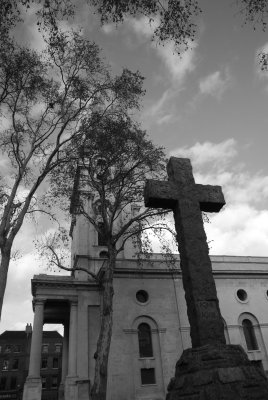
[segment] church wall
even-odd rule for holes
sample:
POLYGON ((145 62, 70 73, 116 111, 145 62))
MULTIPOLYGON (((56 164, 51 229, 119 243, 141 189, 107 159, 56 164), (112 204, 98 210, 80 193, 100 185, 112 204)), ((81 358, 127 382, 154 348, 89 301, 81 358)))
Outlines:
POLYGON ((228 319, 230 324, 238 324, 238 316, 243 312, 249 312, 256 316, 260 324, 264 323, 267 319, 268 299, 266 295, 266 291, 268 287, 268 279, 250 277, 248 278, 234 277, 230 278, 216 278, 216 283, 218 295, 222 312, 224 318, 228 319), (237 291, 242 288, 247 294, 247 298, 244 302, 237 297, 237 291), (231 309, 233 313, 229 313, 231 309))
MULTIPOLYGON (((268 357, 267 353, 268 347, 268 288, 267 259, 255 257, 251 263, 251 257, 238 257, 212 256, 214 276, 222 315, 227 325, 227 329, 230 343, 242 345, 247 352, 250 359, 257 361, 261 360, 265 370, 268 371, 268 357), (257 321, 254 325, 255 333, 259 348, 258 350, 248 351, 241 323, 239 323, 239 317, 244 313, 248 313, 254 316, 257 321), (246 301, 240 301, 236 294, 239 289, 245 290, 248 296, 246 301)), ((190 332, 185 298, 181 276, 174 280, 175 284, 176 301, 178 306, 181 348, 186 348, 191 347, 190 332)))
POLYGON ((220 277, 215 279, 216 283, 222 316, 225 320, 227 325, 231 343, 242 345, 247 352, 250 359, 255 361, 262 360, 264 369, 268 371, 268 359, 267 355, 268 337, 268 328, 267 324, 268 318, 268 299, 266 293, 268 286, 268 278, 259 277, 252 277, 248 278, 234 275, 232 278, 220 277), (243 318, 248 318, 252 317, 256 339, 258 343, 259 349, 248 351, 242 327, 242 322, 243 318), (247 298, 243 301, 238 298, 237 293, 238 289, 243 289, 247 294, 247 298))
POLYGON ((186 302, 185 297, 185 293, 183 287, 182 277, 181 276, 174 279, 174 283, 176 298, 176 305, 178 310, 179 320, 179 336, 182 343, 182 350, 191 347, 190 330, 189 319, 188 321, 186 302))
MULTIPOLYGON (((144 317, 151 317, 156 323, 158 328, 159 354, 162 366, 164 392, 175 370, 175 365, 183 349, 191 347, 190 332, 182 280, 180 275, 174 277, 170 274, 163 277, 157 276, 157 265, 155 265, 155 275, 128 274, 115 278, 114 287, 115 291, 114 302, 114 318, 113 333, 110 356, 109 400, 131 400, 138 399, 137 382, 140 382, 140 377, 134 362, 138 354, 133 350, 138 347, 137 332, 133 329, 135 318, 144 317), (142 289, 149 293, 149 301, 144 305, 139 304, 136 299, 136 292, 142 289)), ((256 361, 261 360, 266 371, 268 371, 267 355, 268 341, 268 316, 267 312, 268 300, 266 293, 268 286, 268 280, 265 276, 265 265, 262 266, 262 276, 253 278, 241 275, 241 271, 250 266, 252 271, 252 264, 245 265, 231 262, 228 266, 228 275, 226 271, 226 265, 214 264, 215 278, 222 316, 226 321, 230 343, 242 345, 247 350, 241 325, 238 320, 241 314, 247 312, 255 316, 259 323, 260 328, 256 335, 260 347, 258 351, 248 351, 249 358, 256 361), (248 294, 248 301, 240 302, 235 293, 241 288, 245 289, 248 294), (224 269, 225 275, 220 274, 224 269)), ((94 370, 94 362, 90 365, 94 370)))
POLYGON ((78 310, 77 333, 77 376, 81 379, 90 379, 92 383, 94 379, 95 360, 94 355, 96 349, 100 326, 100 297, 97 287, 96 290, 78 290, 78 310))
POLYGON ((123 277, 115 279, 114 286, 115 291, 114 302, 114 314, 113 335, 109 362, 110 360, 111 371, 109 381, 109 400, 129 400, 136 399, 135 394, 141 390, 140 375, 137 358, 139 358, 138 349, 138 341, 137 330, 138 320, 152 322, 153 332, 152 331, 156 356, 159 360, 162 377, 159 377, 162 397, 164 400, 164 394, 171 377, 174 373, 175 365, 179 355, 182 351, 182 347, 179 330, 179 322, 177 304, 173 281, 170 277, 160 278, 148 277, 144 276, 140 278, 138 275, 131 277, 123 277), (144 290, 148 292, 149 296, 148 302, 144 304, 139 303, 136 298, 136 294, 138 290, 144 290), (135 378, 133 383, 133 375, 135 378))
MULTIPOLYGON (((149 265, 138 266, 135 260, 118 259, 114 282, 114 313, 113 332, 109 362, 108 400, 141 400, 147 389, 147 398, 151 399, 164 400, 168 384, 175 371, 175 365, 184 349, 191 347, 189 324, 180 270, 175 275, 166 269, 165 263, 159 256, 149 265), (139 357, 138 326, 142 321, 151 325, 154 354, 154 360, 144 361, 139 357), (154 366, 157 371, 157 386, 148 384, 146 388, 141 386, 140 368, 154 366), (144 304, 136 300, 136 293, 140 290, 148 291, 149 299, 144 304)), ((222 316, 226 323, 231 344, 240 344, 245 348, 250 359, 257 362, 261 360, 265 370, 268 371, 268 359, 267 355, 268 343, 268 276, 267 259, 259 260, 241 257, 212 256, 213 269, 222 316), (255 334, 259 346, 258 350, 248 351, 242 327, 243 318, 252 318, 255 334), (237 296, 238 289, 243 289, 247 294, 247 298, 241 301, 237 296)), ((94 357, 100 326, 99 292, 97 287, 85 276, 84 281, 79 278, 38 275, 38 287, 34 295, 45 299, 70 300, 78 298, 77 341, 77 371, 78 379, 90 378, 93 383, 95 363, 94 357)), ((101 264, 102 260, 87 259, 82 257, 80 261, 94 269, 101 264)))

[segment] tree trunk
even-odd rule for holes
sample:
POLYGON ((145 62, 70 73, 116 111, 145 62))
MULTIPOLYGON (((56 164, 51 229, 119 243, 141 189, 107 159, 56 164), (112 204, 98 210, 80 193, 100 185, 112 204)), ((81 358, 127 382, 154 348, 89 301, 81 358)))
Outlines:
POLYGON ((6 287, 8 272, 10 260, 11 248, 6 248, 8 249, 3 248, 5 249, 1 249, 1 254, 0 273, 0 321, 1 319, 2 310, 4 297, 6 287))
POLYGON ((116 255, 114 251, 111 252, 109 260, 103 279, 102 308, 101 323, 99 336, 97 344, 97 350, 94 357, 96 358, 94 383, 91 392, 92 400, 106 400, 108 364, 109 353, 112 333, 113 313, 113 296, 114 292, 113 287, 113 275, 116 255))

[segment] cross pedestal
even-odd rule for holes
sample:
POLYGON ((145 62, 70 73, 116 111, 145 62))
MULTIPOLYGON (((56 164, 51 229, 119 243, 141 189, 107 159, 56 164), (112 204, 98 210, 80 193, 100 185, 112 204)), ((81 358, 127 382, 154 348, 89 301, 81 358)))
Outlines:
POLYGON ((213 278, 212 269, 203 223, 201 211, 212 212, 218 212, 225 203, 223 194, 220 186, 201 185, 194 182, 190 160, 186 159, 171 157, 167 165, 168 181, 147 180, 145 188, 145 203, 146 207, 169 209, 173 210, 179 250, 180 254, 183 285, 185 294, 192 344, 192 348, 184 351, 176 366, 176 374, 169 384, 167 400, 229 400, 256 399, 263 400, 268 399, 268 383, 263 371, 250 363, 244 350, 239 345, 226 345, 223 322, 220 312, 215 283, 213 278))

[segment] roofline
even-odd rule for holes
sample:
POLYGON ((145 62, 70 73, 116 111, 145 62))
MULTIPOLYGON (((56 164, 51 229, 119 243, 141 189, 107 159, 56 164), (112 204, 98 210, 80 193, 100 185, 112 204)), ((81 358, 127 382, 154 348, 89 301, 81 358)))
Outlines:
MULTIPOLYGON (((263 263, 268 263, 268 257, 262 256, 247 256, 241 255, 243 256, 231 255, 209 255, 212 262, 225 262, 230 261, 234 262, 263 263)), ((148 259, 151 261, 158 261, 166 259, 163 253, 151 253, 153 254, 148 253, 148 259)), ((83 254, 76 255, 76 258, 85 258, 89 260, 100 261, 99 257, 94 257, 87 255, 83 254)), ((124 261, 137 262, 137 258, 125 258, 121 257, 116 259, 116 261, 124 261)), ((179 261, 180 257, 179 253, 174 253, 170 255, 179 261)), ((141 254, 140 258, 145 261, 147 260, 146 256, 141 254)))

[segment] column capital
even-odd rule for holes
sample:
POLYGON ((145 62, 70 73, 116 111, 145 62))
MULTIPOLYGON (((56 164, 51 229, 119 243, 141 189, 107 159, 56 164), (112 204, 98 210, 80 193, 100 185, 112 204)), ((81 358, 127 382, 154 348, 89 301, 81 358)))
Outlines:
POLYGON ((34 312, 36 311, 36 307, 40 308, 40 307, 44 309, 44 307, 46 299, 42 298, 35 298, 33 301, 33 308, 34 312))
POLYGON ((71 307, 75 307, 78 306, 78 299, 71 299, 70 298, 69 303, 71 307))
POLYGON ((33 304, 36 305, 44 305, 44 304, 46 300, 45 298, 38 298, 40 297, 36 298, 33 300, 33 304))

